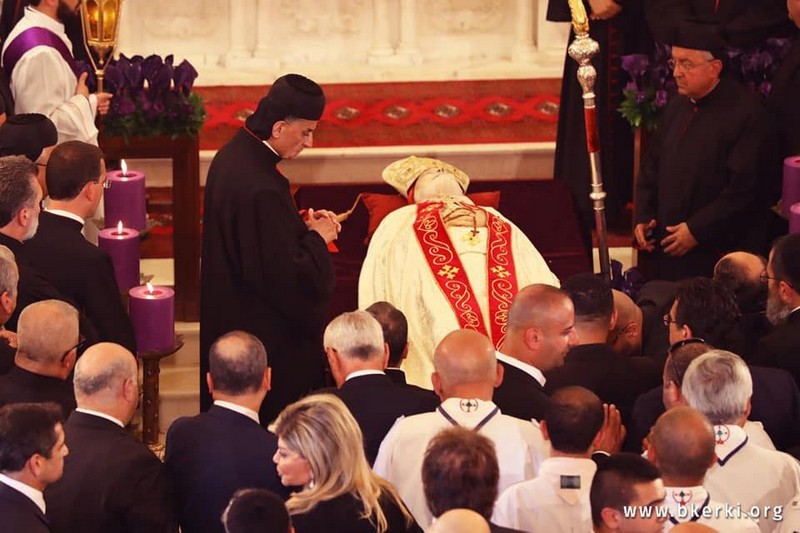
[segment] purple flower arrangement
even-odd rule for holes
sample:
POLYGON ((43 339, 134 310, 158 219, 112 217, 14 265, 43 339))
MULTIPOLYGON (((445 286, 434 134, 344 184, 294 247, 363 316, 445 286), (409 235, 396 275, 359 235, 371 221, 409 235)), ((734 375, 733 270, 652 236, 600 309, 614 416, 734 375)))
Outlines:
POLYGON ((790 39, 784 38, 770 38, 758 46, 746 50, 735 48, 727 49, 728 61, 726 67, 739 75, 740 81, 765 98, 769 95, 771 88, 771 80, 783 59, 791 49, 792 43, 790 39))
POLYGON ((175 66, 172 54, 162 59, 159 55, 127 57, 121 54, 119 59, 112 61, 105 70, 105 90, 114 95, 109 112, 105 119, 105 135, 131 137, 168 136, 174 138, 181 136, 196 136, 201 129, 206 115, 202 100, 198 94, 191 91, 198 74, 194 67, 186 60, 175 66))
POLYGON ((667 62, 670 58, 670 51, 669 46, 657 43, 652 59, 644 54, 634 54, 622 56, 621 61, 622 69, 628 73, 630 80, 623 90, 623 100, 618 110, 633 128, 643 127, 646 131, 653 131, 657 126, 661 111, 671 96, 678 90, 667 62))

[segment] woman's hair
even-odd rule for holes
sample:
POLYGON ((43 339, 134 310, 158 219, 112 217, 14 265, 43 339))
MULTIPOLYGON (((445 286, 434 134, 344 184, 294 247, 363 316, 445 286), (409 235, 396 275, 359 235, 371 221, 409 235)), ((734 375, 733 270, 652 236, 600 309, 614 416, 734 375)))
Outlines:
POLYGON ((412 519, 392 485, 372 472, 364 453, 362 431, 346 406, 339 398, 329 394, 319 394, 309 396, 286 407, 275 421, 274 432, 286 445, 289 449, 300 454, 310 463, 314 484, 295 494, 285 503, 291 515, 307 513, 322 501, 327 501, 349 493, 363 504, 364 512, 362 516, 370 521, 380 533, 387 531, 387 521, 379 502, 381 496, 394 500, 410 524, 412 519))

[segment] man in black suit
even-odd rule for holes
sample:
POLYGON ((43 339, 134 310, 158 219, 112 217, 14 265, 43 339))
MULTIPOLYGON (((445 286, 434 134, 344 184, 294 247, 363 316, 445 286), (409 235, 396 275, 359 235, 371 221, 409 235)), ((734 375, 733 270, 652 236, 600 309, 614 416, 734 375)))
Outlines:
POLYGON ((0 376, 7 373, 14 367, 14 358, 16 353, 17 339, 16 333, 5 330, 4 325, 16 309, 19 272, 14 255, 8 247, 0 245, 0 376))
POLYGON ((79 335, 77 311, 67 303, 59 300, 45 300, 31 304, 21 313, 18 326, 18 349, 15 358, 15 366, 5 375, 0 377, 0 406, 13 403, 30 402, 54 402, 60 405, 65 416, 72 412, 76 406, 72 385, 68 380, 76 361, 77 351, 83 343, 79 335))
POLYGON ((0 156, 22 155, 37 165, 37 180, 42 188, 44 197, 48 195, 45 176, 49 157, 58 142, 58 132, 56 126, 47 116, 37 113, 25 113, 11 116, 0 127, 0 156))
POLYGON ((624 357, 614 352, 608 344, 609 333, 615 328, 616 318, 611 288, 602 278, 590 273, 576 275, 566 280, 562 285, 563 290, 568 293, 575 309, 575 324, 580 344, 572 348, 566 358, 564 366, 553 370, 547 374, 547 390, 552 391, 565 386, 581 386, 594 392, 606 403, 616 405, 622 415, 623 424, 628 424, 634 402, 638 395, 649 390, 660 382, 661 368, 654 360, 644 357, 624 357))
POLYGON ((65 425, 66 441, 71 450, 62 479, 47 489, 48 514, 54 532, 104 533, 109 532, 173 532, 177 530, 167 479, 161 463, 149 449, 125 429, 136 411, 139 397, 138 372, 135 357, 123 347, 109 343, 99 343, 89 348, 79 360, 75 368, 74 385, 78 408, 70 416, 65 425))
POLYGON ((293 529, 288 511, 283 500, 271 491, 257 488, 250 488, 237 491, 231 499, 222 516, 222 521, 226 533, 249 533, 257 531, 261 533, 293 533, 293 529))
POLYGON ((136 353, 135 333, 122 302, 111 259, 108 253, 86 240, 82 233, 84 221, 93 217, 108 183, 102 153, 98 147, 78 141, 70 141, 58 145, 50 155, 46 177, 50 198, 47 209, 40 214, 38 231, 35 236, 25 243, 25 254, 28 262, 64 295, 74 301, 79 310, 93 326, 96 332, 96 341, 117 343, 136 353))
POLYGON ((768 280, 767 318, 775 325, 772 331, 762 338, 757 348, 755 361, 759 364, 781 368, 790 372, 798 384, 800 384, 800 314, 800 234, 793 234, 780 238, 772 248, 764 277, 768 280))
POLYGON ((0 524, 4 532, 44 533, 51 532, 49 522, 45 515, 46 508, 43 490, 61 477, 64 465, 64 458, 69 452, 65 440, 60 407, 51 403, 40 404, 26 403, 0 407, 0 524))
POLYGON ((323 342, 334 379, 339 388, 331 392, 339 397, 350 410, 360 427, 364 436, 365 452, 368 460, 372 465, 382 441, 398 417, 433 411, 439 404, 438 398, 431 392, 393 383, 384 371, 388 360, 388 346, 384 341, 383 333, 380 325, 372 315, 365 311, 354 311, 337 316, 325 329, 323 342))
POLYGON ((569 349, 577 345, 578 339, 574 326, 574 307, 567 294, 557 288, 543 284, 534 284, 523 288, 515 296, 508 314, 507 333, 503 344, 497 352, 498 363, 503 367, 503 381, 494 391, 493 400, 504 414, 527 420, 541 420, 549 403, 548 395, 545 391, 545 373, 562 366, 569 349))
POLYGON ((270 387, 271 375, 264 346, 256 337, 241 331, 234 331, 223 336, 212 345, 210 351, 210 370, 207 379, 214 403, 208 411, 192 417, 183 417, 174 422, 167 433, 165 465, 175 496, 180 527, 184 533, 224 533, 220 518, 228 502, 237 490, 247 487, 268 489, 288 499, 288 493, 281 483, 271 457, 277 452, 277 438, 260 425, 258 413, 260 406, 270 387))

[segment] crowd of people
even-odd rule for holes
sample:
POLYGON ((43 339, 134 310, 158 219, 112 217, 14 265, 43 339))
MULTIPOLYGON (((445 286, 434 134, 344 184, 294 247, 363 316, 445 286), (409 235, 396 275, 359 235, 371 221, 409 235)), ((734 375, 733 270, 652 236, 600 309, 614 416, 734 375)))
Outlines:
MULTIPOLYGON (((342 532, 659 532, 663 531, 788 532, 800 528, 800 237, 790 234, 763 246, 764 258, 751 244, 769 233, 764 219, 746 217, 771 201, 772 187, 756 180, 768 113, 724 73, 723 35, 718 24, 688 20, 675 25, 671 62, 680 93, 669 105, 638 182, 635 236, 640 249, 654 253, 656 279, 627 295, 590 272, 559 280, 527 237, 496 209, 477 205, 466 194, 470 179, 463 171, 436 159, 411 157, 389 164, 382 175, 410 204, 388 215, 372 236, 359 281, 359 309, 327 319, 336 276, 328 247, 343 229, 336 214, 323 209, 298 212, 279 164, 309 148, 326 104, 323 89, 311 79, 293 73, 278 78, 240 131, 218 152, 209 170, 205 199, 200 341, 201 414, 176 419, 167 432, 163 462, 127 430, 140 404, 135 336, 121 300, 109 256, 90 242, 88 223, 99 209, 107 179, 93 118, 108 109, 110 94, 89 94, 84 78, 72 71, 72 51, 62 23, 73 21, 78 0, 31 0, 4 41, 2 60, 16 105, 0 131, 0 496, 0 529, 15 532, 342 532)), ((595 19, 610 20, 619 15, 619 4, 589 1, 595 19)), ((780 91, 797 84, 797 72, 782 72, 780 91)), ((789 15, 800 26, 799 0, 787 0, 789 15)))

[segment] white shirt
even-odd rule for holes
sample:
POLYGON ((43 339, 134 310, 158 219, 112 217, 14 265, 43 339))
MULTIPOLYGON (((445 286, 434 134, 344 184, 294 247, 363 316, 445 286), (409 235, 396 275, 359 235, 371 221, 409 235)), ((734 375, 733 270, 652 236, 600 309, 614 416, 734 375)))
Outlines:
POLYGON ((543 462, 536 478, 513 485, 504 491, 497 500, 491 521, 499 526, 526 531, 538 531, 572 533, 582 533, 593 530, 589 494, 593 478, 597 468, 592 459, 560 457, 550 457, 543 462))
POLYGON ((704 486, 717 502, 739 505, 753 519, 757 521, 762 532, 772 531, 776 526, 771 516, 763 517, 763 510, 766 505, 772 508, 786 504, 796 494, 800 492, 800 466, 794 458, 782 452, 765 449, 750 442, 745 431, 741 427, 733 425, 715 425, 714 429, 717 442, 715 449, 718 461, 707 471, 704 486), (754 507, 761 510, 762 516, 757 516, 754 507))
POLYGON ((56 209, 45 209, 48 213, 60 216, 71 219, 78 222, 83 226, 84 224, 84 219, 76 214, 67 211, 56 209))
POLYGON ((759 533, 760 529, 756 522, 750 519, 742 509, 711 500, 710 495, 702 485, 692 487, 665 487, 666 493, 665 505, 669 511, 670 519, 665 522, 663 531, 667 532, 679 524, 693 521, 712 528, 717 531, 728 533, 759 533))
POLYGON ((478 432, 491 439, 495 445, 500 469, 499 492, 516 483, 534 478, 544 460, 549 454, 549 445, 543 438, 538 425, 502 414, 493 402, 473 399, 449 398, 440 405, 441 410, 398 419, 383 441, 373 467, 376 473, 394 484, 399 494, 420 526, 424 529, 430 525, 432 516, 427 506, 422 485, 421 468, 428 442, 440 431, 454 426, 445 416, 451 417, 459 426, 474 428, 484 421, 478 432))
POLYGON ((43 492, 28 485, 13 479, 3 474, 0 474, 0 482, 16 490, 24 495, 34 502, 44 515, 46 512, 46 506, 43 494, 43 492))
POLYGON ((496 350, 496 356, 498 361, 501 361, 522 371, 534 378, 543 388, 547 380, 541 370, 531 365, 496 350))
POLYGON ((124 428, 125 424, 120 420, 112 416, 102 412, 87 409, 83 408, 76 408, 75 411, 105 419, 114 423, 120 427, 124 428))
POLYGON ((764 429, 763 424, 758 421, 753 421, 747 420, 744 425, 743 428, 748 437, 750 443, 769 450, 776 450, 774 443, 764 429))
MULTIPOLYGON (((402 362, 409 383, 431 389, 430 377, 433 371, 433 353, 436 346, 448 333, 459 328, 459 323, 451 305, 436 281, 413 229, 417 214, 417 204, 401 207, 385 217, 371 239, 359 278, 359 308, 363 309, 377 301, 387 301, 405 313, 408 320, 409 356, 402 362)), ((466 227, 447 227, 447 232, 464 269, 482 313, 485 326, 491 330, 488 311, 487 252, 487 228, 478 228, 477 239, 472 243, 462 238, 473 229, 466 227)), ((542 283, 559 286, 558 278, 550 271, 545 260, 522 231, 492 207, 485 210, 510 223, 511 230, 511 247, 514 259, 518 289, 534 283, 542 283)))
MULTIPOLYGON (((15 113, 39 113, 48 116, 58 129, 58 142, 77 140, 97 145, 98 131, 94 123, 97 105, 96 95, 87 97, 75 94, 77 79, 71 68, 58 51, 49 46, 36 46, 25 53, 17 63, 10 76, 10 86, 15 102, 15 113)), ((42 27, 57 35, 71 52, 72 46, 60 22, 28 6, 25 9, 23 17, 13 28, 3 46, 3 54, 9 44, 22 32, 33 27, 42 27)))
POLYGON ((778 533, 794 533, 800 530, 800 494, 792 498, 792 500, 785 505, 783 509, 783 518, 775 532, 778 533))
POLYGON ((378 370, 368 369, 364 369, 366 370, 361 370, 355 371, 349 374, 345 379, 345 381, 349 381, 351 379, 363 376, 372 375, 385 375, 385 372, 378 370))
POLYGON ((260 424, 259 414, 250 409, 240 405, 234 403, 221 400, 215 400, 213 404, 220 407, 234 411, 247 417, 254 421, 256 424, 260 424))

